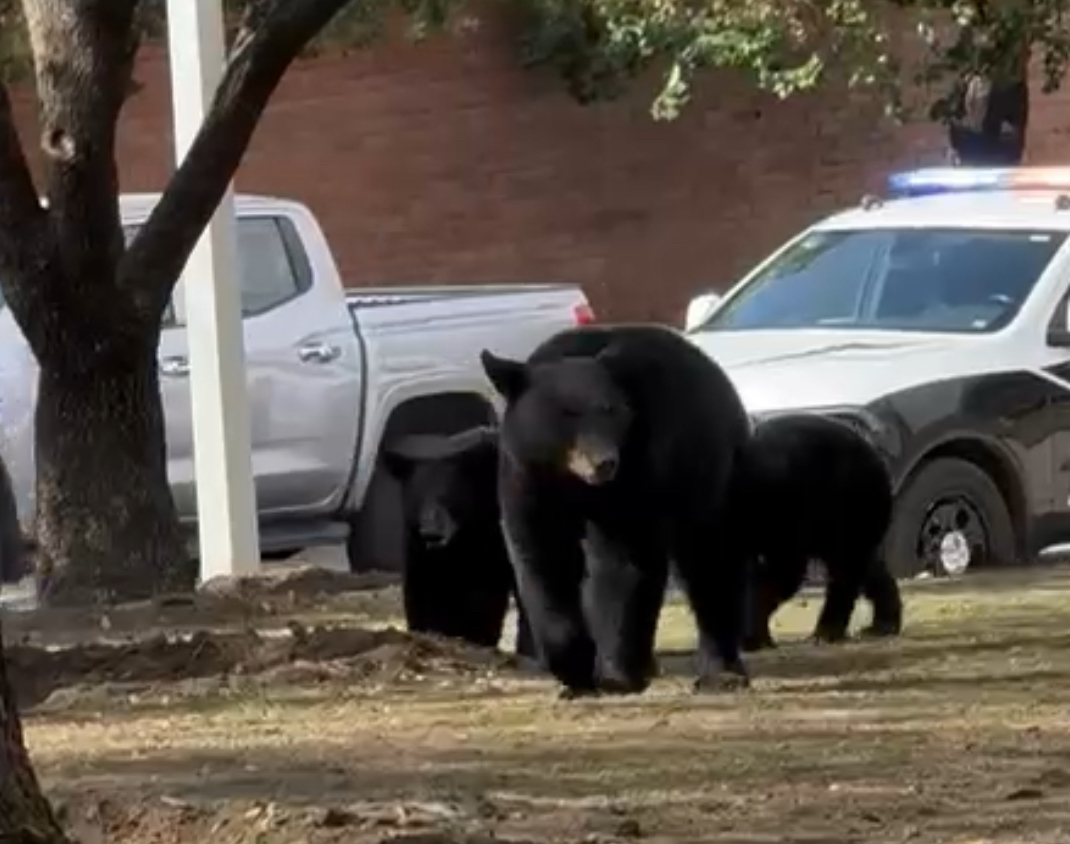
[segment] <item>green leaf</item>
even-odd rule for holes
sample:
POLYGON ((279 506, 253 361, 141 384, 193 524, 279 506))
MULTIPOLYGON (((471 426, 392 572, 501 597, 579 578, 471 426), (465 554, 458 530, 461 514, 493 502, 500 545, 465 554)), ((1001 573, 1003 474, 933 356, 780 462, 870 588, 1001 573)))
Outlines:
MULTIPOLYGON (((1021 72, 1022 58, 1027 52, 1040 61, 1043 92, 1057 90, 1070 63, 1070 0, 799 0, 506 0, 504 8, 520 13, 519 59, 524 65, 556 73, 577 102, 589 103, 618 97, 636 78, 648 75, 661 79, 650 110, 656 119, 674 119, 686 105, 700 72, 709 68, 727 68, 747 73, 758 87, 782 98, 833 81, 851 87, 872 89, 884 98, 889 115, 903 116, 903 89, 919 88, 928 94, 930 117, 943 121, 954 115, 957 89, 966 74, 978 72, 996 76, 1021 72), (891 8, 914 17, 913 25, 885 14, 891 8)), ((382 37, 396 12, 406 19, 408 35, 418 39, 447 29, 460 0, 353 0, 310 47, 308 53, 356 50, 382 37)), ((20 78, 30 66, 19 0, 0 0, 0 73, 4 79, 20 78)), ((160 38, 165 32, 165 0, 143 0, 143 25, 147 38, 160 38)), ((224 0, 228 22, 235 27, 245 6, 245 0, 224 0)))

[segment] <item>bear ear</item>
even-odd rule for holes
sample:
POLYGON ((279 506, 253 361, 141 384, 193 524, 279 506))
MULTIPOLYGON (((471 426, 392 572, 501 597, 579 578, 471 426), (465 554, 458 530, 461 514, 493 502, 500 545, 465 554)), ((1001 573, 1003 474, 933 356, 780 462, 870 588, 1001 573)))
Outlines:
POLYGON ((452 436, 454 440, 463 443, 463 450, 484 447, 497 447, 499 443, 499 432, 497 427, 482 425, 452 436))
POLYGON ((384 457, 388 470, 400 478, 405 477, 416 463, 446 460, 464 455, 479 449, 497 445, 497 429, 487 426, 478 426, 451 435, 441 434, 414 434, 399 438, 384 449, 384 457))
POLYGON ((614 378, 624 382, 637 373, 639 364, 634 355, 629 356, 619 345, 611 343, 605 347, 596 355, 595 359, 604 366, 614 378))
POLYGON ((492 385, 499 394, 508 401, 512 401, 518 398, 527 388, 529 381, 528 369, 525 363, 497 356, 485 349, 481 352, 480 359, 484 370, 492 385))
POLYGON ((404 450, 402 442, 385 446, 381 452, 381 460, 383 466, 389 474, 399 481, 405 482, 411 474, 415 466, 415 462, 404 450), (401 445, 401 450, 397 447, 401 445))

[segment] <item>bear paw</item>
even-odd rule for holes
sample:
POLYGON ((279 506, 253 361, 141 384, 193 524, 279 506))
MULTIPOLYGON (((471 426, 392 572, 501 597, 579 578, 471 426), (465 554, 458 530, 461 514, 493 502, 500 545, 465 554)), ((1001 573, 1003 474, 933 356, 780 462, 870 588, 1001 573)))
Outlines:
POLYGON ((629 678, 622 675, 600 677, 599 690, 608 695, 630 695, 643 693, 649 687, 649 682, 644 678, 629 678))
POLYGON ((656 663, 652 660, 640 670, 633 668, 623 668, 619 662, 605 659, 599 667, 597 682, 598 688, 606 694, 615 695, 625 695, 640 694, 648 688, 656 670, 656 663))
POLYGON ((826 627, 818 627, 810 637, 808 641, 813 644, 834 644, 843 643, 849 639, 845 630, 834 629, 826 627))
POLYGON ((860 635, 864 638, 887 638, 899 636, 901 632, 901 625, 889 622, 885 623, 877 623, 875 622, 860 631, 860 635))
POLYGON ((763 650, 776 649, 777 644, 769 634, 750 636, 744 638, 741 643, 741 649, 745 652, 755 652, 763 650))
POLYGON ((692 689, 694 693, 698 694, 734 692, 750 688, 750 679, 747 674, 726 670, 713 674, 705 674, 695 679, 692 689))
POLYGON ((584 698, 591 698, 600 696, 599 689, 591 687, 570 687, 566 686, 561 688, 557 696, 558 700, 563 701, 569 701, 584 698))

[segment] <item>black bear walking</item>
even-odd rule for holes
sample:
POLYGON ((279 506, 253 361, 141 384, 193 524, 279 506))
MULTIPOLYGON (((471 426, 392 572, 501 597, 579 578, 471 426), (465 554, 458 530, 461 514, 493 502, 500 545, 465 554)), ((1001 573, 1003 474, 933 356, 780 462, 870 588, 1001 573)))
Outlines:
POLYGON ((642 692, 650 682, 656 631, 671 558, 675 561, 700 631, 700 672, 695 689, 737 688, 750 682, 739 649, 746 582, 746 557, 735 548, 736 533, 727 529, 727 493, 735 463, 749 436, 749 422, 734 387, 719 366, 676 331, 651 324, 571 328, 542 343, 524 363, 482 353, 485 372, 506 403, 501 432, 499 490, 503 527, 535 642, 545 665, 565 687, 565 695, 642 692), (589 576, 588 613, 584 614, 584 580, 589 576))
POLYGON ((773 417, 756 426, 733 494, 741 515, 734 519, 752 556, 752 593, 746 626, 745 649, 754 650, 773 646, 768 620, 781 604, 791 599, 801 589, 810 559, 823 561, 828 576, 825 601, 813 635, 815 639, 828 642, 843 641, 857 598, 863 593, 873 605, 873 618, 868 635, 896 636, 902 628, 902 607, 899 589, 882 556, 882 545, 892 515, 893 491, 888 470, 875 447, 845 423, 814 414, 795 414, 773 417))

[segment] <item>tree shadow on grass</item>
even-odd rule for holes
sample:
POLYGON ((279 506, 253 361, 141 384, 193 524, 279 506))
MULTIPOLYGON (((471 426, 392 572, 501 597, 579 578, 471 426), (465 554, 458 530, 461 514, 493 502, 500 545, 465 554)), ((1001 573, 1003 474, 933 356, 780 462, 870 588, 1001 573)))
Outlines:
POLYGON ((543 816, 570 815, 570 830, 584 827, 581 818, 617 816, 623 807, 645 819, 653 811, 662 823, 686 825, 706 817, 704 841, 736 840, 714 828, 748 829, 747 841, 764 841, 765 832, 780 831, 779 841, 861 842, 875 839, 858 831, 859 821, 880 826, 879 840, 905 840, 921 821, 931 840, 964 840, 967 833, 983 834, 984 841, 997 830, 1016 828, 1028 840, 1047 840, 1025 835, 1025 831, 1065 829, 1070 782, 1047 773, 1066 760, 1023 751, 997 768, 991 747, 982 760, 925 753, 928 728, 911 731, 851 730, 842 725, 838 730, 793 730, 790 735, 720 732, 705 744, 667 728, 619 745, 542 745, 521 750, 483 744, 434 749, 415 743, 391 749, 298 744, 282 749, 252 745, 231 750, 209 749, 179 752, 146 750, 137 757, 101 754, 83 766, 50 766, 51 792, 59 797, 98 793, 120 801, 175 800, 194 804, 255 801, 293 808, 333 806, 345 807, 406 804, 441 807, 455 818, 543 816), (813 837, 806 829, 838 826, 843 837, 813 837))
MULTIPOLYGON (((1001 660, 1003 664, 996 667, 996 673, 1010 672, 1005 658, 1026 654, 1039 658, 1050 656, 1054 661, 1067 663, 1064 671, 1053 671, 1053 676, 1066 680, 1070 679, 1070 631, 1056 633, 1011 631, 1007 634, 996 625, 984 639, 977 639, 960 636, 934 637, 933 641, 903 639, 867 642, 858 641, 835 645, 817 645, 805 642, 786 642, 771 651, 747 655, 748 664, 754 676, 782 680, 849 676, 888 672, 901 672, 930 668, 935 672, 945 671, 948 662, 966 660, 1001 660)), ((661 651, 658 656, 662 676, 690 677, 694 675, 698 658, 693 650, 661 651)))
POLYGON ((416 742, 385 748, 342 747, 336 742, 318 745, 310 738, 282 748, 258 746, 255 728, 249 727, 249 743, 232 749, 156 750, 147 747, 136 755, 99 753, 81 763, 51 765, 48 773, 56 788, 170 796, 187 801, 268 799, 295 805, 351 800, 454 799, 493 792, 521 794, 535 801, 609 801, 625 792, 639 802, 672 800, 672 793, 695 794, 723 784, 744 790, 785 777, 819 780, 830 777, 849 780, 871 775, 871 753, 881 751, 892 766, 905 758, 895 748, 918 745, 923 735, 871 729, 855 747, 845 751, 841 737, 824 730, 792 730, 789 749, 765 735, 726 729, 704 746, 696 746, 695 737, 665 727, 618 743, 598 734, 585 743, 546 741, 519 750, 481 743, 468 747, 431 748, 416 742))

